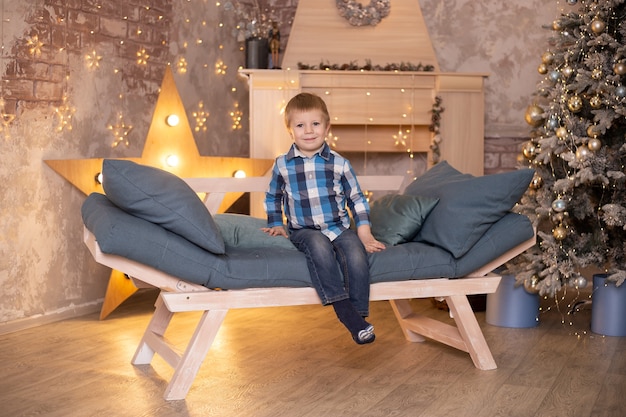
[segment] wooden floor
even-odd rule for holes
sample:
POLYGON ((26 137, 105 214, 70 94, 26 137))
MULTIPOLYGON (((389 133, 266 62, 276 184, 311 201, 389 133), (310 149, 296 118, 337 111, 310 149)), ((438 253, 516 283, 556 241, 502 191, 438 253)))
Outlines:
MULTIPOLYGON (((500 328, 486 324, 484 312, 477 315, 499 368, 492 371, 477 371, 467 354, 434 342, 408 343, 403 337, 387 302, 373 302, 371 320, 376 327, 377 340, 371 345, 357 346, 334 317, 332 309, 313 306, 230 311, 185 401, 165 402, 162 395, 172 370, 159 357, 150 365, 135 367, 130 364, 134 350, 149 319, 156 292, 142 291, 130 299, 103 322, 95 314, 0 336, 0 416, 130 416, 255 416, 287 417, 304 416, 507 416, 573 416, 626 416, 626 337, 603 337, 589 332, 590 311, 586 308, 571 316, 552 308, 541 314, 539 327, 527 329, 500 328)), ((193 329, 198 315, 184 314, 174 319, 185 331, 193 329)), ((448 317, 445 311, 434 309, 429 300, 419 300, 415 305, 435 316, 448 317)), ((174 341, 185 341, 185 332, 168 335, 174 341)))

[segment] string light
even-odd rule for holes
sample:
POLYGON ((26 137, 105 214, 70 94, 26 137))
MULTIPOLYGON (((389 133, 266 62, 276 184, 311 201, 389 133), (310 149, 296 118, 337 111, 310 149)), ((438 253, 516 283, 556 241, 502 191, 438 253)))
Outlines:
POLYGON ((90 53, 85 55, 85 59, 86 63, 88 69, 94 69, 99 68, 100 64, 101 59, 102 61, 102 56, 97 53, 95 49, 90 53))
POLYGON ((112 148, 116 148, 118 145, 123 144, 127 146, 129 145, 128 135, 134 126, 125 124, 123 113, 119 111, 116 117, 116 121, 114 124, 110 124, 106 127, 113 133, 114 140, 112 144, 112 148))
POLYGON ((234 130, 238 130, 242 128, 241 122, 243 114, 238 108, 238 103, 234 104, 235 109, 230 111, 230 115, 232 122, 231 128, 234 132, 234 130))
POLYGON ((202 100, 198 104, 198 109, 192 112, 192 115, 195 121, 194 131, 199 132, 201 131, 206 133, 207 129, 206 123, 209 116, 209 113, 204 110, 204 104, 202 100))
POLYGON ((136 54, 137 58, 137 64, 140 65, 147 65, 149 57, 150 57, 147 52, 145 48, 144 49, 143 47, 138 50, 136 54))
POLYGON ((215 66, 215 74, 218 75, 226 75, 226 71, 228 67, 227 67, 225 63, 220 59, 221 60, 216 61, 215 66))
POLYGON ((38 35, 34 35, 31 37, 27 37, 26 40, 26 44, 28 48, 30 56, 38 57, 40 56, 42 52, 42 48, 44 44, 39 40, 38 35))
POLYGON ((177 73, 181 74, 185 74, 187 71, 187 62, 185 58, 185 57, 180 56, 178 59, 175 66, 176 66, 177 73))
POLYGON ((76 110, 76 108, 72 106, 68 103, 68 95, 64 93, 61 105, 55 109, 55 113, 58 119, 56 130, 60 132, 65 130, 70 131, 72 130, 72 124, 71 124, 73 116, 76 110))

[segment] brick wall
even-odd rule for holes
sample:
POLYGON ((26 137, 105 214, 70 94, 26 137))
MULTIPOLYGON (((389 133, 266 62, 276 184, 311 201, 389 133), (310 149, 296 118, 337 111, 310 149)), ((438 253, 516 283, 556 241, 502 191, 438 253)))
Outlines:
POLYGON ((521 147, 524 142, 528 140, 527 138, 485 138, 484 148, 485 152, 484 169, 484 174, 491 174, 513 170, 517 169, 519 158, 521 155, 521 147))
POLYGON ((67 88, 66 82, 70 59, 83 59, 97 44, 102 56, 114 56, 123 74, 123 78, 129 91, 139 88, 145 83, 161 82, 168 55, 168 33, 172 18, 172 6, 170 0, 145 0, 140 4, 132 1, 58 0, 45 0, 41 6, 31 11, 25 19, 30 28, 4 55, 5 72, 3 89, 5 101, 5 113, 17 114, 21 111, 38 106, 59 105, 67 88), (138 59, 137 52, 143 49, 149 57, 150 65, 135 65, 138 59))

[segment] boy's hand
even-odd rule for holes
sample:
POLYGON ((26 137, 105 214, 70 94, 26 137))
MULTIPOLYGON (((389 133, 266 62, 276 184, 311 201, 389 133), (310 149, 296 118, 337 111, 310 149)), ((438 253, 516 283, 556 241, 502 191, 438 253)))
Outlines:
POLYGON ((362 225, 357 228, 357 233, 367 252, 369 253, 378 252, 383 250, 387 247, 382 243, 375 239, 371 232, 371 229, 369 225, 362 225))
POLYGON ((262 231, 270 235, 271 236, 282 236, 288 239, 288 235, 285 230, 283 226, 274 226, 276 227, 268 228, 261 228, 262 231))

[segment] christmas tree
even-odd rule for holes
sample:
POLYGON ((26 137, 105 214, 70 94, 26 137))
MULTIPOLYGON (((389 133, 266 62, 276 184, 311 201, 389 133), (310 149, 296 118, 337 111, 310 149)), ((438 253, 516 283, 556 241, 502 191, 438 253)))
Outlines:
POLYGON ((566 285, 585 287, 587 279, 580 273, 587 268, 595 268, 608 274, 608 279, 621 286, 626 277, 626 138, 626 0, 567 0, 567 9, 547 28, 553 32, 547 50, 542 54, 538 72, 543 75, 524 116, 531 129, 530 140, 522 146, 522 166, 537 170, 530 186, 517 208, 531 219, 537 228, 538 245, 516 260, 510 269, 527 290, 553 296, 566 285))

